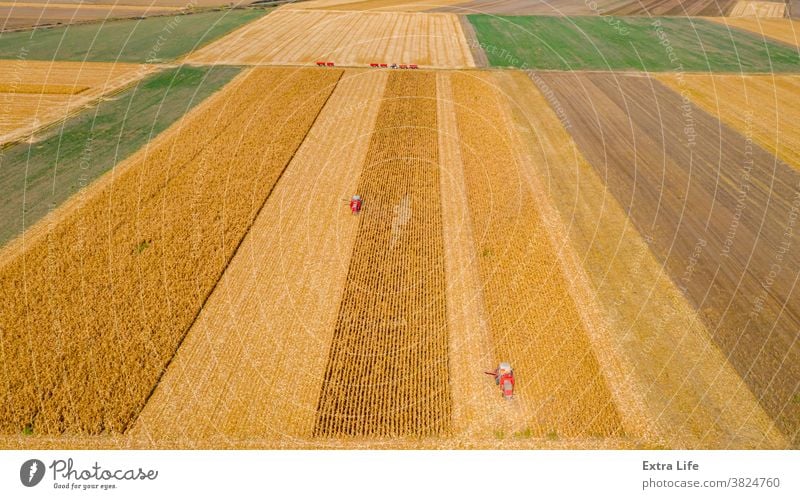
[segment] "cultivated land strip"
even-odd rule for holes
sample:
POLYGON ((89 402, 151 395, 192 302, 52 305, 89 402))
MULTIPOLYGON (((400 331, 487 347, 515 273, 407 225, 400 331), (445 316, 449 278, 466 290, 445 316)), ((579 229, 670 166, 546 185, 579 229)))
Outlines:
POLYGON ((359 220, 351 216, 344 201, 355 191, 385 85, 387 73, 347 70, 239 248, 130 434, 133 439, 152 442, 179 441, 181 447, 195 447, 223 441, 243 446, 266 439, 295 443, 311 437, 331 342, 359 220))
POLYGON ((563 102, 555 99, 552 88, 539 79, 541 89, 537 90, 529 77, 521 73, 497 75, 499 86, 508 96, 518 128, 527 138, 531 169, 543 186, 542 193, 548 197, 566 230, 557 246, 569 246, 577 257, 607 326, 608 337, 593 340, 598 357, 618 401, 617 407, 629 426, 639 426, 644 441, 670 448, 785 448, 787 443, 717 347, 699 317, 651 253, 646 242, 631 223, 626 213, 605 186, 602 179, 581 154, 567 130, 573 127, 571 119, 562 123, 563 102))
POLYGON ((496 414, 506 403, 501 397, 492 379, 484 374, 484 370, 492 370, 495 357, 481 290, 481 284, 470 219, 455 107, 449 73, 437 73, 437 115, 439 130, 439 152, 441 168, 441 188, 445 268, 447 284, 447 321, 449 333, 450 380, 453 397, 453 433, 455 438, 462 438, 466 445, 480 437, 492 437, 496 426, 496 414))
POLYGON ((800 75, 721 75, 701 74, 679 75, 664 74, 655 77, 677 93, 688 95, 692 102, 719 119, 793 167, 800 169, 800 128, 796 124, 800 113, 800 101, 796 98, 800 93, 800 75))
POLYGON ((145 150, 130 159, 119 174, 89 190, 56 217, 46 217, 32 233, 3 251, 0 270, 0 335, 4 379, 0 386, 0 431, 14 434, 29 426, 35 434, 77 433, 92 434, 123 431, 135 419, 288 161, 296 151, 340 75, 337 71, 255 69, 238 79, 145 150))
POLYGON ((289 10, 277 10, 271 14, 188 56, 186 62, 204 64, 307 64, 319 61, 331 61, 338 65, 363 66, 373 63, 415 64, 428 67, 474 67, 474 62, 457 16, 445 14, 390 13, 386 12, 348 12, 289 10))
POLYGON ((522 174, 504 123, 505 117, 492 84, 482 80, 482 73, 454 73, 451 80, 453 86, 472 229, 478 255, 482 289, 494 348, 495 362, 510 361, 519 379, 515 392, 515 400, 499 418, 499 429, 529 436, 550 436, 554 438, 605 437, 622 435, 623 429, 614 402, 602 375, 556 254, 545 231, 530 185, 522 174))
POLYGON ((375 437, 426 436, 447 435, 451 425, 451 394, 449 378, 448 345, 437 128, 436 79, 432 72, 392 72, 389 77, 357 189, 365 201, 335 329, 318 408, 314 436, 325 437, 369 436, 375 437))
POLYGON ((558 97, 574 127, 572 132, 581 151, 606 182, 610 192, 628 212, 631 220, 675 283, 697 311, 719 347, 781 430, 797 445, 800 426, 800 404, 796 403, 800 380, 800 343, 796 342, 800 324, 800 301, 795 283, 800 270, 800 257, 793 251, 799 207, 800 173, 695 106, 685 107, 681 97, 653 79, 599 74, 569 75, 546 74, 541 77, 558 97), (581 88, 579 92, 566 92, 566 88, 581 88))

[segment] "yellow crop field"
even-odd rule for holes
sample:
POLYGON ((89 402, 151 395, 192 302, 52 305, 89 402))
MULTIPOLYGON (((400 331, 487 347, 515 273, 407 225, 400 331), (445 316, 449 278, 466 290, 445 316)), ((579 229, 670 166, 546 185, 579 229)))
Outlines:
POLYGON ((470 217, 463 163, 450 75, 441 71, 437 76, 437 116, 438 124, 443 230, 447 286, 447 317, 451 371, 450 376, 453 404, 453 434, 464 441, 477 442, 481 438, 496 438, 494 433, 498 428, 497 418, 506 402, 499 397, 495 386, 478 366, 492 366, 495 361, 491 336, 481 288, 481 282, 470 217))
POLYGON ((347 66, 363 66, 375 63, 416 64, 420 66, 450 68, 473 67, 474 61, 457 15, 378 12, 341 12, 280 9, 187 56, 186 62, 201 64, 312 64, 319 61, 328 61, 347 66))
POLYGON ((752 1, 747 0, 736 2, 729 13, 727 17, 747 17, 770 18, 782 18, 786 10, 786 4, 782 2, 752 1))
POLYGON ((307 133, 340 77, 340 71, 272 69, 246 71, 149 145, 7 247, 0 256, 0 334, 5 366, 0 384, 0 432, 17 433, 27 427, 39 435, 70 433, 99 434, 125 431, 139 412, 280 175, 307 133))
POLYGON ((584 324, 570 295, 564 274, 549 240, 529 185, 522 176, 506 131, 501 124, 505 122, 492 84, 483 80, 481 73, 456 73, 451 77, 471 218, 482 283, 482 293, 488 317, 494 349, 494 363, 510 361, 518 376, 515 405, 508 408, 514 431, 544 437, 620 436, 623 432, 620 418, 587 336, 584 324))
POLYGON ((435 74, 428 72, 396 72, 390 73, 357 188, 365 202, 351 259, 319 400, 314 435, 325 438, 355 436, 388 437, 446 435, 450 429, 451 399, 449 384, 448 347, 438 153, 435 74))
POLYGON ((173 362, 130 433, 134 439, 170 442, 192 447, 215 439, 242 442, 264 439, 270 441, 308 439, 312 435, 319 394, 359 219, 350 215, 345 200, 355 191, 386 82, 387 73, 355 69, 346 71, 308 135, 266 203, 184 341, 173 362))
POLYGON ((692 101, 711 114, 719 117, 721 121, 736 129, 746 137, 750 137, 753 141, 794 167, 800 169, 800 130, 797 126, 797 118, 800 114, 800 103, 795 97, 800 94, 800 75, 748 75, 692 74, 687 75, 659 74, 655 77, 677 92, 687 92, 692 101))
MULTIPOLYGON (((522 154, 528 156, 532 174, 546 184, 546 193, 566 230, 558 246, 571 247, 586 274, 611 334, 604 349, 595 348, 605 367, 613 366, 621 372, 608 377, 622 382, 627 391, 616 394, 619 409, 630 426, 639 427, 646 441, 672 448, 785 448, 788 443, 714 342, 695 309, 686 299, 653 255, 646 240, 633 226, 627 213, 606 187, 604 180, 585 159, 565 127, 574 126, 551 110, 564 104, 554 100, 550 84, 541 79, 539 89, 525 73, 516 72, 496 77, 497 85, 514 108, 514 123, 526 139, 522 154)), ((567 74, 556 84, 571 85, 567 74)))
POLYGON ((117 89, 148 74, 153 69, 135 64, 31 61, 23 60, 0 60, 0 109, 0 144, 23 137, 40 127, 61 119, 104 94, 117 89))
POLYGON ((742 29, 762 36, 768 39, 772 39, 792 45, 800 47, 800 20, 791 19, 758 18, 748 17, 717 17, 705 19, 724 25, 742 29))
POLYGON ((349 1, 335 0, 310 0, 312 1, 289 5, 296 8, 327 10, 360 11, 368 10, 373 11, 400 12, 419 12, 431 10, 438 8, 464 3, 469 0, 353 0, 349 1))
POLYGON ((14 85, 16 84, 0 84, 0 94, 54 94, 71 95, 80 93, 90 88, 85 86, 61 85, 26 84, 14 85))

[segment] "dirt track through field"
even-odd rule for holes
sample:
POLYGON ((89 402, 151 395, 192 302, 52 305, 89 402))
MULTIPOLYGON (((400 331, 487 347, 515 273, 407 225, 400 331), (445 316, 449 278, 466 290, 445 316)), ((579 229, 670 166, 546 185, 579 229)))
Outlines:
POLYGON ((655 77, 678 93, 686 92, 694 103, 698 105, 711 115, 717 116, 725 123, 790 165, 800 170, 800 128, 796 125, 800 112, 800 102, 796 98, 800 93, 800 75, 729 75, 691 74, 683 75, 663 74, 655 77))
POLYGON ((514 399, 497 418, 502 421, 497 430, 515 434, 561 438, 616 436, 624 433, 619 416, 588 339, 584 323, 570 295, 562 267, 548 237, 530 186, 521 170, 508 130, 508 116, 504 113, 490 79, 487 83, 484 73, 453 73, 452 81, 472 231, 478 256, 482 290, 494 348, 494 365, 504 360, 511 363, 519 380, 514 399))
POLYGON ((646 240, 675 283, 699 313, 718 345, 783 432, 798 446, 800 413, 797 395, 800 384, 800 343, 796 340, 800 326, 800 301, 796 285, 800 269, 800 256, 793 250, 800 203, 800 172, 786 165, 697 107, 684 107, 681 97, 651 78, 602 74, 585 75, 545 74, 540 76, 557 95, 574 127, 573 133, 580 148, 646 240))
POLYGON ((516 126, 527 140, 520 149, 529 153, 532 173, 545 186, 541 190, 558 213, 565 232, 550 231, 561 236, 553 246, 573 249, 604 318, 591 323, 607 326, 591 339, 626 426, 646 442, 670 448, 785 448, 787 444, 741 379, 719 350, 691 305, 680 293, 649 249, 647 243, 630 223, 628 216, 606 188, 602 180, 580 153, 565 127, 572 129, 571 121, 562 122, 559 114, 550 108, 563 110, 562 103, 554 99, 552 88, 544 85, 539 91, 526 73, 514 72, 495 75, 513 107, 516 126))
POLYGON ((35 434, 44 435, 64 432, 93 434, 125 431, 142 407, 282 171, 301 142, 338 79, 339 71, 272 69, 252 69, 234 82, 92 187, 3 250, 0 265, 0 338, 5 369, 0 394, 0 432, 14 433, 31 424, 35 434))
POLYGON ((474 67, 474 62, 457 16, 446 14, 393 13, 389 12, 348 12, 293 10, 278 10, 188 56, 187 62, 205 64, 312 64, 318 61, 331 61, 338 65, 364 66, 374 63, 415 64, 428 67, 474 67))
POLYGON ((323 437, 369 436, 386 437, 444 435, 450 430, 451 392, 449 384, 448 350, 437 131, 436 80, 433 72, 392 72, 389 77, 357 189, 365 201, 340 307, 320 398, 314 435, 323 437))
POLYGON ((359 219, 349 215, 345 200, 355 191, 388 73, 350 70, 345 73, 218 284, 130 435, 138 439, 178 441, 191 448, 200 442, 223 441, 227 442, 310 438, 331 341, 359 219))

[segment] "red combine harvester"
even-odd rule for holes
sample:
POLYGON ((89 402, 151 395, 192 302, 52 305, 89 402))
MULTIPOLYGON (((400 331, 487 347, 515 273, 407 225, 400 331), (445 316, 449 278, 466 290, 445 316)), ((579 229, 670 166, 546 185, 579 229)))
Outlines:
POLYGON ((513 370, 510 364, 506 362, 501 362, 497 369, 494 371, 484 373, 494 376, 496 383, 501 389, 504 399, 509 400, 513 399, 515 380, 513 370))

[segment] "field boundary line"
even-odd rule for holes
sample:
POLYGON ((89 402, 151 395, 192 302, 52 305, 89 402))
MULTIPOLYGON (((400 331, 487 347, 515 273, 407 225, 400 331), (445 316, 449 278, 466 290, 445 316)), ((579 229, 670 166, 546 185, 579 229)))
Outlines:
POLYGON ((319 117, 342 78, 345 71, 341 71, 336 81, 314 118, 304 136, 285 163, 280 173, 267 193, 258 209, 254 214, 246 229, 225 263, 220 276, 203 299, 194 316, 188 324, 168 361, 135 416, 131 417, 121 434, 124 434, 136 424, 142 411, 146 407, 155 391, 161 383, 164 375, 169 369, 179 350, 184 342, 187 335, 194 325, 204 308, 208 300, 213 294, 231 262, 237 254, 253 225, 260 215, 264 207, 292 161, 319 117))

